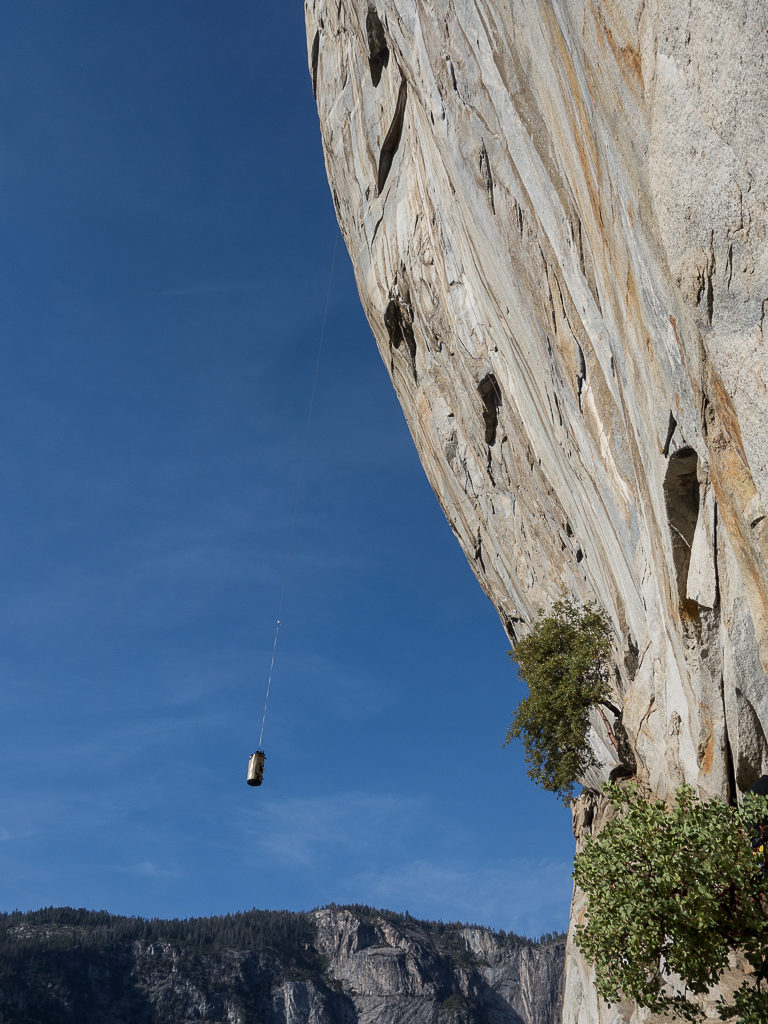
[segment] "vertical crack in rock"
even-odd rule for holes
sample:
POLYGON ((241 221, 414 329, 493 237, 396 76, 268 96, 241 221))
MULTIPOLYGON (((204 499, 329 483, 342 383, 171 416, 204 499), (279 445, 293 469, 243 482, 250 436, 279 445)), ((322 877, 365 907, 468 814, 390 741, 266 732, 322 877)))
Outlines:
POLYGON ((553 391, 553 397, 560 427, 563 428, 563 417, 559 401, 557 394, 553 391))
POLYGON ((376 88, 379 84, 384 69, 389 63, 389 51, 383 26, 374 6, 370 4, 366 19, 366 29, 368 48, 368 59, 372 83, 376 88))
POLYGON ((695 602, 687 600, 687 583, 692 547, 699 511, 699 483, 697 474, 698 456, 694 449, 686 446, 671 455, 664 482, 664 496, 672 543, 674 565, 680 606, 689 613, 696 614, 697 608, 695 602))
POLYGON ((716 260, 714 248, 714 232, 711 232, 709 250, 706 254, 704 265, 698 269, 696 280, 696 305, 700 306, 703 300, 706 304, 706 319, 708 326, 712 326, 714 306, 714 276, 716 272, 716 260))
POLYGON ((482 401, 483 411, 482 410, 485 432, 485 442, 489 447, 493 447, 496 441, 498 421, 498 411, 502 404, 501 393, 496 379, 493 374, 488 374, 478 385, 478 392, 482 401))
POLYGON ((478 527, 475 545, 474 556, 473 554, 474 559, 478 564, 482 571, 485 572, 485 565, 482 552, 482 537, 481 528, 478 527))
POLYGON ((711 539, 712 549, 713 584, 714 590, 714 606, 720 604, 720 569, 717 555, 718 539, 718 533, 720 530, 718 506, 715 500, 712 517, 712 535, 711 539))
POLYGON ((524 235, 524 220, 522 207, 518 204, 517 200, 513 200, 513 217, 516 221, 518 229, 520 234, 520 238, 523 239, 524 235))
POLYGON ((639 646, 631 632, 627 633, 627 649, 624 658, 624 664, 625 670, 630 681, 633 681, 639 665, 639 646))
POLYGON ((320 32, 318 28, 315 34, 312 45, 311 52, 311 70, 313 94, 316 100, 317 96, 317 78, 319 58, 319 52, 320 32))
POLYGON ((574 338, 574 343, 576 347, 577 363, 577 396, 580 411, 583 411, 582 402, 582 396, 587 377, 586 363, 583 349, 579 343, 574 338))
POLYGON ((714 231, 712 231, 710 241, 710 252, 707 264, 707 289, 706 293, 707 309, 707 317, 708 323, 711 327, 713 321, 714 299, 714 289, 713 280, 716 269, 716 261, 714 249, 714 231))
POLYGON ((568 215, 571 238, 578 257, 580 271, 589 288, 598 310, 602 313, 602 307, 596 281, 594 260, 588 247, 588 243, 586 239, 581 218, 575 209, 568 215))
MULTIPOLYGON (((737 778, 735 761, 729 733, 724 681, 722 673, 720 673, 720 691, 723 707, 723 742, 727 776, 727 799, 729 804, 735 804, 737 800, 737 778)), ((759 774, 759 770, 755 775, 755 780, 759 774)), ((745 790, 749 787, 745 786, 745 790)))
POLYGON ((577 246, 580 267, 582 275, 586 278, 586 264, 584 252, 584 246, 581 220, 577 215, 576 219, 577 231, 572 233, 577 246))
POLYGON ((407 85, 405 77, 402 77, 393 119, 382 146, 378 165, 377 186, 377 191, 380 196, 392 166, 394 157, 399 147, 401 139, 407 99, 407 85))
POLYGON ((670 410, 666 437, 663 449, 663 453, 664 457, 668 457, 673 436, 677 427, 677 422, 672 412, 670 410))
POLYGON ((484 141, 482 141, 479 159, 479 168, 484 181, 492 212, 495 216, 494 188, 494 184, 487 151, 484 141))

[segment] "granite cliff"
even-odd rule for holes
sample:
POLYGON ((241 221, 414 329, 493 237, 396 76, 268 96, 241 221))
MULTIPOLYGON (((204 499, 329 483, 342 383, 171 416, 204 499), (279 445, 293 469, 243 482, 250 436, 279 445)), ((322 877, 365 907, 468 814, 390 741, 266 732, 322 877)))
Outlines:
POLYGON ((564 937, 551 936, 539 943, 477 927, 424 922, 366 907, 329 907, 306 914, 255 911, 226 917, 183 921, 148 921, 66 908, 0 916, 0 1020, 5 1024, 186 1024, 191 1021, 237 1024, 557 1024, 562 998, 564 937))
MULTIPOLYGON (((706 797, 736 798, 768 765, 768 485, 766 315, 768 308, 768 163, 765 159, 765 111, 768 107, 768 6, 755 0, 401 0, 305 0, 308 55, 332 197, 371 329, 395 386, 425 471, 465 554, 513 640, 563 591, 607 609, 615 635, 615 713, 595 714, 589 739, 599 762, 573 812, 577 838, 604 813, 598 788, 605 779, 636 773, 651 792, 666 798, 685 780, 706 797)), ((646 1019, 631 1007, 605 1008, 596 1001, 588 968, 569 945, 564 1021, 568 1024, 646 1019)), ((572 924, 583 911, 576 893, 572 924)))

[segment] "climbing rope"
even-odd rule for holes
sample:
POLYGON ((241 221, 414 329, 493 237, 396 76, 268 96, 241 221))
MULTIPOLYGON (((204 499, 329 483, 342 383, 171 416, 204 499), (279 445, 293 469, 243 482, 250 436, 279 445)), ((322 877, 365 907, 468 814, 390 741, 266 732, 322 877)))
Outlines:
POLYGON ((309 441, 310 428, 324 343, 331 290, 333 282, 339 235, 337 230, 335 238, 320 333, 308 410, 305 424, 303 442, 294 504, 290 523, 288 547, 283 572, 281 594, 279 604, 271 659, 267 683, 258 748, 261 750, 268 703, 270 695, 283 608, 287 585, 288 575, 293 549, 296 522, 303 485, 309 441))
POLYGON ((271 660, 269 672, 263 713, 259 739, 258 748, 261 751, 262 745, 263 735, 268 703, 271 687, 278 638, 280 625, 280 620, 278 617, 276 627, 271 660))

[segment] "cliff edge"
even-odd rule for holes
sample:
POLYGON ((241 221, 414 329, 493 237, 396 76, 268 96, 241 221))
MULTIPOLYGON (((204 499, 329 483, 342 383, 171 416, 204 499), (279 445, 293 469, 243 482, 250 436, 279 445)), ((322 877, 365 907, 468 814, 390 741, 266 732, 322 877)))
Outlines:
MULTIPOLYGON (((733 799, 768 766, 768 486, 766 314, 768 310, 767 177, 764 118, 768 103, 768 5, 743 0, 532 0, 524 4, 498 0, 305 0, 308 53, 331 191, 368 320, 397 392, 427 476, 470 563, 513 641, 562 591, 605 607, 613 624, 617 651, 614 701, 621 714, 594 717, 590 738, 600 766, 583 782, 594 791, 609 777, 635 772, 660 797, 687 781, 702 795, 733 799)), ((564 1021, 575 1024, 639 1019, 632 1007, 599 1007, 579 951, 570 945, 564 1021)), ((574 808, 577 834, 601 809, 589 793, 574 808)))

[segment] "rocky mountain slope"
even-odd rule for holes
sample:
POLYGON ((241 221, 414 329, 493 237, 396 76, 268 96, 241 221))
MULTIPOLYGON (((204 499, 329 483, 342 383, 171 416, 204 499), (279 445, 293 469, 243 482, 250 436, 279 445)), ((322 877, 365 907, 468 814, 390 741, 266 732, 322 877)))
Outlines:
POLYGON ((556 1024, 561 1014, 565 937, 549 936, 539 943, 477 927, 424 922, 366 907, 329 907, 306 914, 255 911, 226 917, 183 921, 147 921, 65 908, 0 916, 0 1023, 5 1024, 186 1024, 191 1021, 233 1024, 556 1024))
MULTIPOLYGON (((601 818, 599 785, 612 776, 634 773, 656 794, 666 798, 685 780, 705 796, 735 799, 768 765, 768 373, 765 324, 768 307, 768 162, 764 160, 768 78, 768 5, 748 0, 446 0, 305 0, 308 54, 331 192, 371 328, 404 410, 424 468, 461 545, 513 641, 562 591, 606 608, 616 636, 615 714, 594 715, 590 740, 600 763, 574 813, 577 834, 601 818)), ((637 1019, 632 1008, 598 1006, 587 967, 570 946, 564 1021, 569 1024, 637 1019)), ((572 922, 582 913, 577 893, 572 922)))

